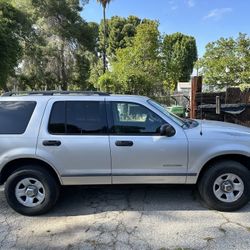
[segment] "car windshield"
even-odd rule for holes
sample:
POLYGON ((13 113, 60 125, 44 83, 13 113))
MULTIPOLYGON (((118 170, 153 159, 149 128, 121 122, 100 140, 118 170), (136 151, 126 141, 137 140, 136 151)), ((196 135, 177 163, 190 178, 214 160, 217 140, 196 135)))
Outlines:
POLYGON ((158 110, 164 114, 180 126, 182 127, 187 126, 188 126, 187 122, 185 120, 170 112, 162 105, 150 99, 149 101, 148 99, 148 103, 150 104, 158 110))

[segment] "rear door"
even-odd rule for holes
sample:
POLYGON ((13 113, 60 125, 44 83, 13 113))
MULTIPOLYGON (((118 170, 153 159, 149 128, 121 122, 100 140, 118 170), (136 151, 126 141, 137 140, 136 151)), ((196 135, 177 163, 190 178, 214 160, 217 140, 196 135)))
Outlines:
POLYGON ((83 100, 69 99, 67 101, 53 100, 49 101, 45 114, 39 136, 37 153, 41 158, 49 160, 49 163, 53 165, 62 177, 63 184, 68 185, 95 184, 111 184, 111 162, 110 155, 109 138, 107 134, 107 129, 106 108, 104 98, 100 97, 87 97, 83 100))
POLYGON ((112 161, 112 177, 113 183, 185 183, 187 171, 187 166, 188 144, 187 139, 182 129, 175 124, 176 133, 173 137, 160 136, 160 126, 167 123, 165 119, 142 104, 128 101, 114 101, 109 103, 109 110, 112 122, 110 129, 111 133, 110 137, 110 141, 112 161))

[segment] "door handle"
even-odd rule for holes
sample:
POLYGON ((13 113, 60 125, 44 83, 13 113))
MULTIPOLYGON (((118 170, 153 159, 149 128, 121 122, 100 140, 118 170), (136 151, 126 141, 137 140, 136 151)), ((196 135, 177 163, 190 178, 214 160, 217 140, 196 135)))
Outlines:
POLYGON ((45 140, 44 142, 43 140, 43 145, 46 146, 60 146, 61 145, 61 141, 51 140, 45 140))
POLYGON ((134 141, 116 141, 115 144, 116 146, 123 147, 132 147, 134 143, 132 142, 134 141))

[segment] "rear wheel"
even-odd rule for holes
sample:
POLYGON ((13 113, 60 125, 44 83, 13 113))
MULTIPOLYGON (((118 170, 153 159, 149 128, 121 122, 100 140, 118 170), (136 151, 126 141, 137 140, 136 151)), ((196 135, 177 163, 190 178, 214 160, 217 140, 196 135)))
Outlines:
POLYGON ((250 187, 250 173, 248 169, 243 165, 235 161, 222 161, 214 164, 207 170, 199 181, 198 186, 201 197, 210 208, 215 209, 221 211, 233 211, 239 209, 245 205, 249 201, 250 187))
POLYGON ((55 179, 52 177, 50 173, 39 166, 27 166, 19 169, 10 176, 7 180, 5 187, 5 193, 8 204, 16 211, 21 214, 30 216, 43 214, 49 211, 55 205, 59 195, 59 186, 55 179))

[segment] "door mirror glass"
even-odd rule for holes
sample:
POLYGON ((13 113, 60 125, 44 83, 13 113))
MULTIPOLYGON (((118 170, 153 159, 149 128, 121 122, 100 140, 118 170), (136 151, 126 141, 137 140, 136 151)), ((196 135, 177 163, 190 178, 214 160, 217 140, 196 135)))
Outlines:
POLYGON ((160 130, 160 134, 163 136, 171 137, 174 136, 176 132, 174 128, 169 124, 165 124, 161 126, 160 130))

